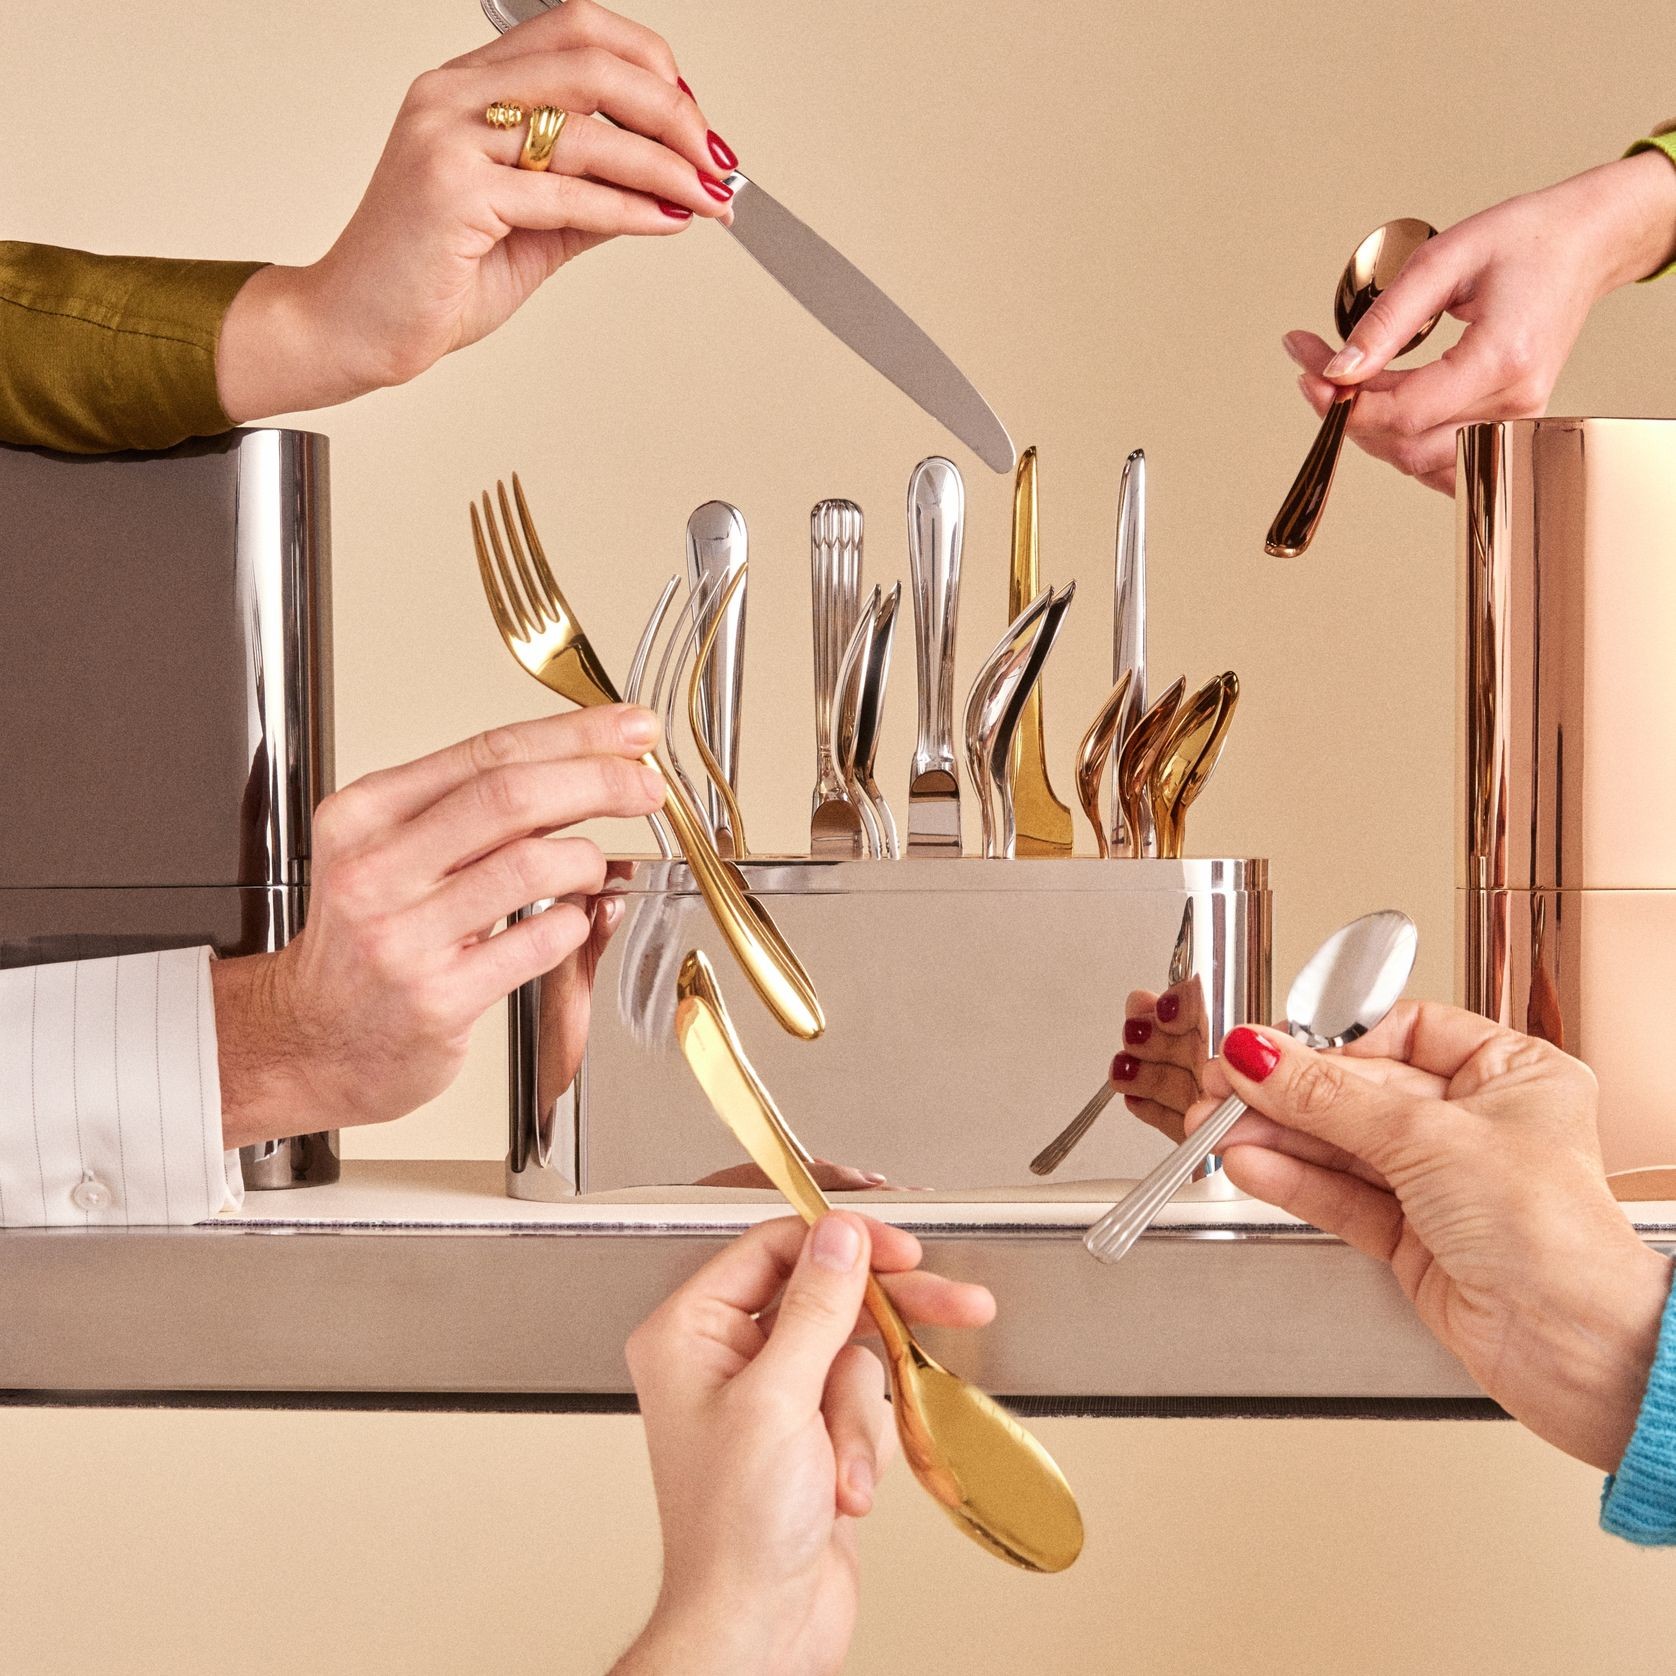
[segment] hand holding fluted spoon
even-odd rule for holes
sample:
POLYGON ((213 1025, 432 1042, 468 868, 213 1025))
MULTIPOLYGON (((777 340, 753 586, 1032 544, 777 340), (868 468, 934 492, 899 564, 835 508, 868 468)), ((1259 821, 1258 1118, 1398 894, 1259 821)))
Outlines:
MULTIPOLYGON (((924 1351, 876 1278, 869 1276, 865 1300, 883 1339, 899 1438, 911 1471, 959 1528, 992 1553, 1024 1569, 1055 1573, 1071 1565, 1081 1551, 1084 1530, 1076 1501, 1059 1468, 1038 1441, 992 1399, 942 1367, 924 1351)), ((812 1224, 831 1208, 809 1170, 809 1155, 793 1135, 743 1051, 704 955, 695 949, 684 958, 677 985, 676 1032, 685 1057, 718 1115, 803 1218, 812 1224)))
MULTIPOLYGON (((1386 910, 1358 918, 1329 937, 1298 973, 1288 994, 1286 1030, 1297 1039, 1318 1050, 1340 1047, 1366 1034, 1382 1020, 1399 999, 1411 973, 1417 949, 1417 929, 1407 915, 1395 910, 1386 910)), ((1205 1159, 1214 1152, 1248 1107, 1236 1096, 1230 1096, 1132 1191, 1089 1229, 1084 1242, 1090 1253, 1106 1264, 1119 1261, 1205 1159)))
MULTIPOLYGON (((1312 541, 1329 492, 1349 421, 1360 389, 1355 385, 1338 395, 1323 420, 1316 439, 1269 530, 1264 549, 1271 556, 1298 556, 1306 550, 1312 541)), ((1335 325, 1342 339, 1346 338, 1419 247, 1435 235, 1437 230, 1424 221, 1407 218, 1388 222, 1371 232, 1356 248, 1340 279, 1334 302, 1335 325)), ((1399 354, 1411 352, 1431 333, 1441 316, 1435 315, 1421 326, 1399 354)))

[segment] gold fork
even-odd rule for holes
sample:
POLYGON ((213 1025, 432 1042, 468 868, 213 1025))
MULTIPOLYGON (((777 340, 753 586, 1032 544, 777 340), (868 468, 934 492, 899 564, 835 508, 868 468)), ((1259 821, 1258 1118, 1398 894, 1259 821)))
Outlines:
MULTIPOLYGON (((482 521, 474 504, 469 510, 481 580, 497 627, 509 650, 524 669, 551 690, 583 708, 620 703, 616 689, 556 582, 534 524, 517 474, 512 479, 517 521, 503 483, 496 483, 500 520, 486 490, 482 496, 482 521)), ((720 932, 768 1008, 789 1032, 806 1040, 822 1035, 825 1021, 812 981, 770 917, 749 891, 742 874, 719 856, 708 836, 702 815, 651 751, 641 761, 659 772, 665 784, 663 810, 720 932)))

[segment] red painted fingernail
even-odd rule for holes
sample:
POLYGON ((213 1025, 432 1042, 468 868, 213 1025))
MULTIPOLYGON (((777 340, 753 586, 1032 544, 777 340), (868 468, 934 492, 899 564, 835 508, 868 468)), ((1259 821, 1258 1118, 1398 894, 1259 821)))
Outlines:
POLYGON ((1172 1022, 1179 1015, 1180 999, 1178 995, 1167 993, 1159 997, 1155 1009, 1158 1019, 1165 1023, 1172 1022))
POLYGON ((1153 1032, 1152 1022, 1143 1018, 1135 1018, 1127 1021, 1124 1028, 1124 1039, 1129 1046, 1143 1046, 1150 1038, 1153 1032))
POLYGON ((722 181, 700 170, 697 175, 706 192, 718 202, 727 202, 733 197, 733 190, 722 181))
POLYGON ((658 200, 658 206, 663 213, 670 218, 684 221, 692 218, 693 211, 663 200, 658 200))
POLYGON ((690 86, 684 78, 677 76, 677 84, 681 91, 696 102, 696 98, 690 86))
POLYGON ((1265 1081, 1278 1065, 1281 1056, 1279 1050, 1271 1041, 1242 1025, 1230 1032, 1223 1042, 1222 1056, 1234 1069, 1247 1078, 1258 1083, 1265 1081))
POLYGON ((707 131, 707 142, 711 155, 724 170, 731 171, 738 166, 738 157, 721 137, 713 131, 707 131))
POLYGON ((1135 1058, 1127 1053, 1120 1053, 1114 1057, 1110 1069, 1110 1080, 1115 1083, 1123 1083, 1135 1081, 1141 1065, 1135 1058))

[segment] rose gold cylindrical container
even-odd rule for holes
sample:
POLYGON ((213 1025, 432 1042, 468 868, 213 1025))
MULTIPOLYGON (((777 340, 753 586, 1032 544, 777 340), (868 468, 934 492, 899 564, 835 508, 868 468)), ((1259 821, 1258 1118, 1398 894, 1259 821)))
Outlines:
MULTIPOLYGON (((1473 425, 1461 431, 1457 497, 1462 649, 1458 905, 1459 992, 1464 1005, 1561 1046, 1593 1067, 1601 1086, 1600 1129, 1608 1172, 1676 1168, 1676 544, 1676 420, 1549 419, 1473 425)), ((1652 1197, 1668 1197, 1668 1184, 1648 1178, 1652 1197)))

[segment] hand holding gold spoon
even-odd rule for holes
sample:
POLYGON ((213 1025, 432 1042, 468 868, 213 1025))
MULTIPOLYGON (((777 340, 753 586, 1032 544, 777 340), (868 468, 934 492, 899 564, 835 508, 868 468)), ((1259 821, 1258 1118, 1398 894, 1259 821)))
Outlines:
MULTIPOLYGON (((1072 1564, 1082 1549, 1083 1526, 1075 1498, 1056 1464, 1036 1439, 989 1397, 948 1371, 924 1351, 876 1278, 868 1277, 866 1300, 883 1340, 899 1437, 911 1471, 958 1527, 990 1552, 1026 1570, 1057 1573, 1072 1564)), ((740 1045, 706 957, 696 949, 685 956, 677 983, 676 1031, 682 1050, 714 1109, 802 1217, 812 1224, 831 1208, 809 1170, 810 1157, 792 1134, 740 1045)))
MULTIPOLYGON (((1315 441, 1268 532, 1264 550, 1271 556, 1298 556, 1310 545, 1328 496, 1347 427, 1359 393, 1355 385, 1338 395, 1324 418, 1315 441)), ((1371 232, 1356 248, 1340 279, 1334 301, 1334 321, 1341 338, 1346 338, 1419 247, 1436 234, 1436 229, 1421 220, 1406 218, 1388 222, 1371 232)), ((1398 354, 1409 353, 1429 335, 1442 316, 1435 315, 1421 327, 1398 354)))

